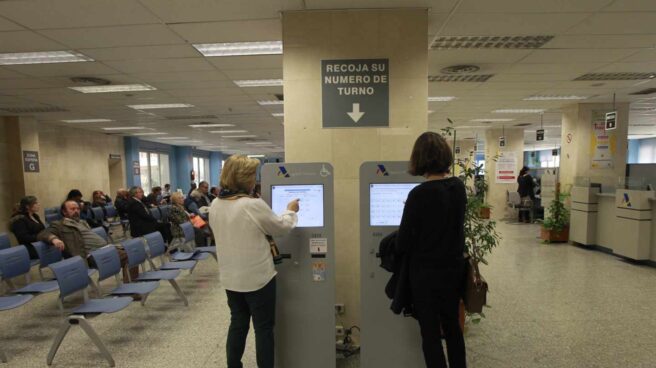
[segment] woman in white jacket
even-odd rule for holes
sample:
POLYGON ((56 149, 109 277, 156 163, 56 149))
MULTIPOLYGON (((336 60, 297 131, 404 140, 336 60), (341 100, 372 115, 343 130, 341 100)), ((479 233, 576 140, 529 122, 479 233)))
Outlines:
POLYGON ((257 364, 259 368, 274 368, 274 335, 276 292, 275 270, 269 243, 265 235, 283 235, 291 231, 297 224, 298 200, 291 201, 283 213, 277 216, 264 201, 251 195, 256 184, 256 171, 260 161, 241 155, 233 155, 226 160, 221 174, 220 183, 221 189, 218 200, 212 202, 209 213, 209 223, 216 241, 220 273, 220 280, 226 291, 228 304, 231 312, 231 323, 229 328, 226 346, 228 368, 239 368, 244 367, 241 362, 252 317, 256 338, 256 350, 257 364))

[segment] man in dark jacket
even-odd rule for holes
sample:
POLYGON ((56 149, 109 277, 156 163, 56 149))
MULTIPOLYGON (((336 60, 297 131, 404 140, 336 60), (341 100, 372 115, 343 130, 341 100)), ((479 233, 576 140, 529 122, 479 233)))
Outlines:
POLYGON ((130 224, 130 229, 132 237, 140 237, 153 232, 159 231, 167 242, 171 240, 171 236, 170 225, 167 223, 159 223, 151 214, 147 206, 142 201, 144 197, 144 193, 142 187, 132 187, 129 193, 131 197, 128 203, 127 211, 130 224))
POLYGON ((124 189, 125 188, 120 188, 117 192, 116 198, 114 202, 114 205, 121 219, 128 219, 127 211, 128 207, 128 203, 130 198, 128 190, 124 189))

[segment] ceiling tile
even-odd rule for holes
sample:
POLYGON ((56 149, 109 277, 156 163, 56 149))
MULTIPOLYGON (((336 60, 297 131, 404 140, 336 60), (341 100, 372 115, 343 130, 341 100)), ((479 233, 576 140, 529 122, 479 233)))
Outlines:
POLYGON ((59 43, 55 42, 32 31, 12 31, 10 32, 0 32, 0 52, 6 53, 17 52, 27 52, 65 50, 69 48, 59 43))
POLYGON ((171 24, 169 27, 187 41, 191 43, 207 43, 230 42, 263 41, 269 41, 282 40, 282 25, 279 18, 273 19, 233 21, 179 24, 171 24))
POLYGON ((578 73, 582 74, 593 71, 609 63, 597 63, 593 62, 587 63, 559 63, 554 63, 519 63, 512 66, 502 72, 508 74, 542 74, 565 73, 578 73))
POLYGON ((138 24, 159 23, 159 19, 134 0, 59 0, 55 1, 41 0, 33 1, 0 1, 0 14, 32 29, 67 28, 138 24))
POLYGON ((190 45, 181 45, 140 46, 108 48, 84 49, 78 51, 86 55, 91 57, 95 60, 100 61, 129 60, 142 59, 188 58, 203 57, 198 51, 190 45))
POLYGON ((656 11, 656 3, 652 0, 615 0, 607 7, 602 10, 605 12, 613 12, 617 11, 622 12, 648 11, 656 11))
POLYGON ((210 71, 186 71, 175 73, 139 73, 134 76, 159 88, 167 88, 167 82, 172 82, 168 85, 169 87, 176 84, 201 83, 211 81, 223 81, 227 80, 226 75, 217 70, 212 70, 210 71))
POLYGON ((3 79, 1 85, 3 89, 26 89, 45 88, 49 88, 56 87, 51 83, 35 78, 22 78, 18 79, 3 79))
MULTIPOLYGON (((275 69, 260 69, 238 70, 223 70, 224 74, 230 79, 234 81, 235 80, 263 79, 283 79, 283 72, 282 68, 277 68, 275 69)), ((248 88, 244 88, 244 90, 252 89, 258 87, 250 87, 248 88)))
POLYGON ((610 64, 595 70, 594 72, 652 72, 656 72, 656 59, 652 59, 652 62, 638 63, 627 63, 623 61, 619 63, 610 64))
POLYGON ((110 74, 116 74, 116 70, 110 68, 98 62, 79 62, 75 63, 38 64, 24 65, 13 65, 8 67, 9 69, 28 75, 38 77, 44 77, 65 76, 69 77, 80 76, 90 76, 88 75, 98 76, 110 74))
POLYGON ((450 12, 459 0, 442 0, 438 1, 430 0, 333 0, 329 1, 321 0, 305 0, 307 9, 362 9, 371 8, 375 9, 388 8, 427 8, 435 12, 450 12))
POLYGON ((76 49, 89 48, 152 45, 157 45, 180 44, 185 42, 182 39, 164 25, 135 25, 131 26, 107 27, 87 28, 46 30, 40 31, 44 35, 76 49))
POLYGON ((249 0, 247 7, 242 0, 223 0, 219 1, 213 0, 141 0, 141 3, 148 8, 166 23, 202 22, 206 21, 239 20, 277 18, 279 17, 279 12, 285 10, 296 10, 301 9, 301 1, 281 1, 259 0, 249 0))
POLYGON ((178 59, 150 59, 132 60, 110 61, 106 61, 105 64, 121 72, 132 74, 145 73, 185 72, 192 71, 209 71, 215 69, 203 58, 182 58, 178 59))
POLYGON ((603 49, 626 48, 652 48, 656 46, 656 34, 651 35, 560 35, 551 40, 543 49, 603 49))
POLYGON ((458 64, 512 64, 522 59, 535 50, 517 50, 483 49, 456 49, 454 50, 429 50, 429 65, 431 66, 430 73, 433 73, 432 66, 437 65, 444 66, 458 64))
POLYGON ((560 34, 585 19, 590 14, 584 13, 560 13, 556 16, 548 14, 514 14, 502 13, 498 14, 482 13, 455 13, 440 33, 441 36, 449 36, 470 35, 474 36, 489 35, 555 35, 560 34))
POLYGON ((568 49, 557 50, 549 49, 540 49, 535 51, 520 62, 525 63, 560 63, 565 59, 568 63, 603 62, 612 62, 617 61, 637 52, 637 49, 590 49, 584 50, 578 49, 574 50, 568 49))
MULTIPOLYGON (((656 63, 656 48, 653 48, 648 50, 642 50, 626 58, 621 60, 622 63, 656 63)), ((655 25, 656 29, 656 23, 655 25)), ((656 43, 655 46, 656 47, 656 43)))
POLYGON ((282 68, 283 65, 282 60, 282 55, 263 55, 259 56, 243 56, 221 57, 214 57, 206 58, 209 62, 221 70, 244 69, 257 69, 278 68, 282 68))
POLYGON ((24 75, 8 69, 5 67, 0 67, 0 79, 11 79, 26 78, 28 77, 24 75))
POLYGON ((515 0, 496 0, 494 1, 463 1, 458 8, 458 12, 467 13, 552 13, 575 12, 594 12, 613 2, 612 0, 575 0, 577 1, 565 0, 535 1, 515 0))
POLYGON ((598 13, 586 19, 576 26, 567 31, 567 34, 579 34, 583 35, 592 34, 653 34, 656 32, 654 26, 656 23, 656 12, 625 12, 620 13, 598 13))
POLYGON ((0 31, 14 31, 25 30, 25 28, 21 26, 2 17, 0 17, 0 31))

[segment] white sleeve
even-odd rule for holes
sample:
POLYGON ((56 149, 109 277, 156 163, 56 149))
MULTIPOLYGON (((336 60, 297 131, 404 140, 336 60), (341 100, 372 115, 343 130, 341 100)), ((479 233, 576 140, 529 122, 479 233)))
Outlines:
POLYGON ((261 199, 252 200, 250 204, 244 208, 247 214, 263 232, 264 234, 274 236, 288 234, 297 224, 298 217, 295 212, 287 210, 277 216, 268 205, 261 199))

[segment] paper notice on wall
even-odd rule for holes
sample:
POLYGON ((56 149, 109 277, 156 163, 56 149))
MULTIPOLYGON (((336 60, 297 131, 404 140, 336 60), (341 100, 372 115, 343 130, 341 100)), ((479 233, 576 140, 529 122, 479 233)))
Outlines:
POLYGON ((496 163, 495 176, 495 182, 499 184, 512 184, 516 183, 517 179, 517 157, 515 152, 501 152, 498 158, 496 163))
POLYGON ((326 277, 326 262, 322 261, 312 262, 312 267, 313 281, 316 282, 321 282, 325 281, 326 277))
POLYGON ((613 159, 616 147, 615 134, 606 130, 605 114, 603 112, 593 111, 592 132, 590 145, 591 167, 593 169, 603 169, 614 168, 613 159))
POLYGON ((327 238, 311 238, 309 242, 310 252, 312 256, 322 255, 326 255, 328 250, 328 243, 327 238))

